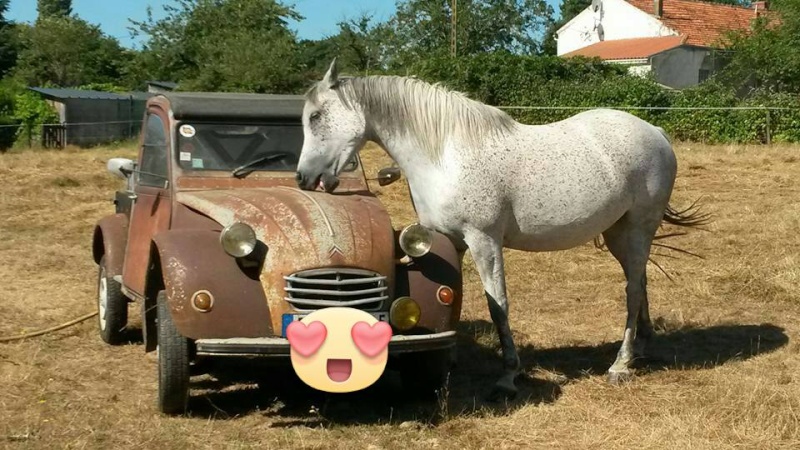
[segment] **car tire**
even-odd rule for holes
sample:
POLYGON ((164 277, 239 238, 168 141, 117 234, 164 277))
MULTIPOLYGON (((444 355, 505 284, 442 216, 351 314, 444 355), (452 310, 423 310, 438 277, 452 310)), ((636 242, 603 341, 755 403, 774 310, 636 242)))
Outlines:
POLYGON ((436 398, 447 394, 449 383, 449 375, 452 361, 450 349, 409 353, 401 356, 400 367, 400 373, 404 389, 407 393, 427 399, 436 398))
POLYGON ((105 256, 99 261, 97 292, 98 324, 100 336, 104 342, 113 345, 117 345, 125 342, 125 334, 128 318, 128 300, 122 292, 121 284, 111 277, 107 268, 105 256))
POLYGON ((157 321, 158 343, 157 349, 158 359, 158 404, 161 412, 169 415, 182 414, 187 410, 189 395, 190 369, 190 341, 179 333, 172 319, 165 291, 161 290, 157 298, 157 321))

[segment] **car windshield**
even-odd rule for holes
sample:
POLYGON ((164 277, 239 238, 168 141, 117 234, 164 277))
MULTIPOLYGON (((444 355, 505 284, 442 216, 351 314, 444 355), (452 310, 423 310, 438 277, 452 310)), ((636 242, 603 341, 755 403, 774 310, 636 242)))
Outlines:
MULTIPOLYGON (((254 124, 250 125, 211 123, 181 123, 178 130, 178 163, 183 170, 206 171, 233 171, 247 166, 249 171, 284 171, 295 172, 303 143, 303 129, 301 124, 254 124)), ((353 170, 358 166, 354 160, 345 170, 353 170)))

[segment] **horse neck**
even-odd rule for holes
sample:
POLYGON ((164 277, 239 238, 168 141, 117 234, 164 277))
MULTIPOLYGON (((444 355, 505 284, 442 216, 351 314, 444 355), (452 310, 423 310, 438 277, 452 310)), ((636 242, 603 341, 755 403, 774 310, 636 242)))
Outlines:
POLYGON ((398 165, 406 175, 413 190, 415 182, 423 182, 427 177, 437 174, 441 169, 440 165, 433 162, 430 155, 420 148, 416 142, 406 130, 371 122, 367 119, 368 138, 382 147, 398 165))

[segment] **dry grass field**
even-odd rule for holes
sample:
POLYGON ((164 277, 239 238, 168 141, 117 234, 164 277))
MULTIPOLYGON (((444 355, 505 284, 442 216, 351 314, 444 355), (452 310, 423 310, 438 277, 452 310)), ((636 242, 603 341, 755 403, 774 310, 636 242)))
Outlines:
MULTIPOLYGON (((512 325, 523 363, 519 397, 497 405, 482 400, 502 366, 479 279, 468 257, 465 268, 465 303, 459 335, 459 362, 453 374, 449 403, 438 414, 436 406, 406 399, 392 373, 367 392, 329 397, 300 387, 278 393, 250 382, 228 383, 225 373, 198 380, 188 416, 169 418, 156 412, 156 364, 137 341, 113 348, 99 340, 95 319, 47 336, 0 345, 0 448, 277 448, 442 448, 639 448, 746 449, 800 448, 800 147, 705 146, 676 143, 680 169, 672 203, 685 207, 698 197, 715 221, 704 231, 672 239, 670 244, 701 254, 704 260, 659 249, 656 259, 674 279, 673 283, 651 264, 649 271, 650 304, 658 333, 648 358, 639 362, 634 381, 619 387, 606 384, 605 371, 612 362, 621 339, 625 313, 623 273, 612 257, 588 244, 566 252, 544 254, 506 253, 512 325)), ((111 195, 122 184, 104 171, 108 158, 135 154, 132 148, 25 152, 0 157, 0 337, 53 326, 94 310, 96 274, 90 247, 92 229, 97 219, 112 212, 111 195)), ((404 182, 376 190, 399 226, 414 220, 404 182)), ((364 155, 370 176, 389 160, 378 149, 368 149, 364 155)))

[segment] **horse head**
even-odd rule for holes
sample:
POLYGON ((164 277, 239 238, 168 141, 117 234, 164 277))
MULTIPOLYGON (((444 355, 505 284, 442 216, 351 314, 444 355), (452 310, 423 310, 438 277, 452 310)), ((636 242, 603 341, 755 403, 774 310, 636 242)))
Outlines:
POLYGON ((363 111, 346 103, 340 89, 342 81, 339 77, 335 58, 323 79, 312 87, 307 93, 303 112, 304 142, 298 164, 296 177, 299 187, 306 190, 315 190, 320 184, 326 192, 331 192, 339 185, 338 175, 366 141, 366 123, 363 111))

